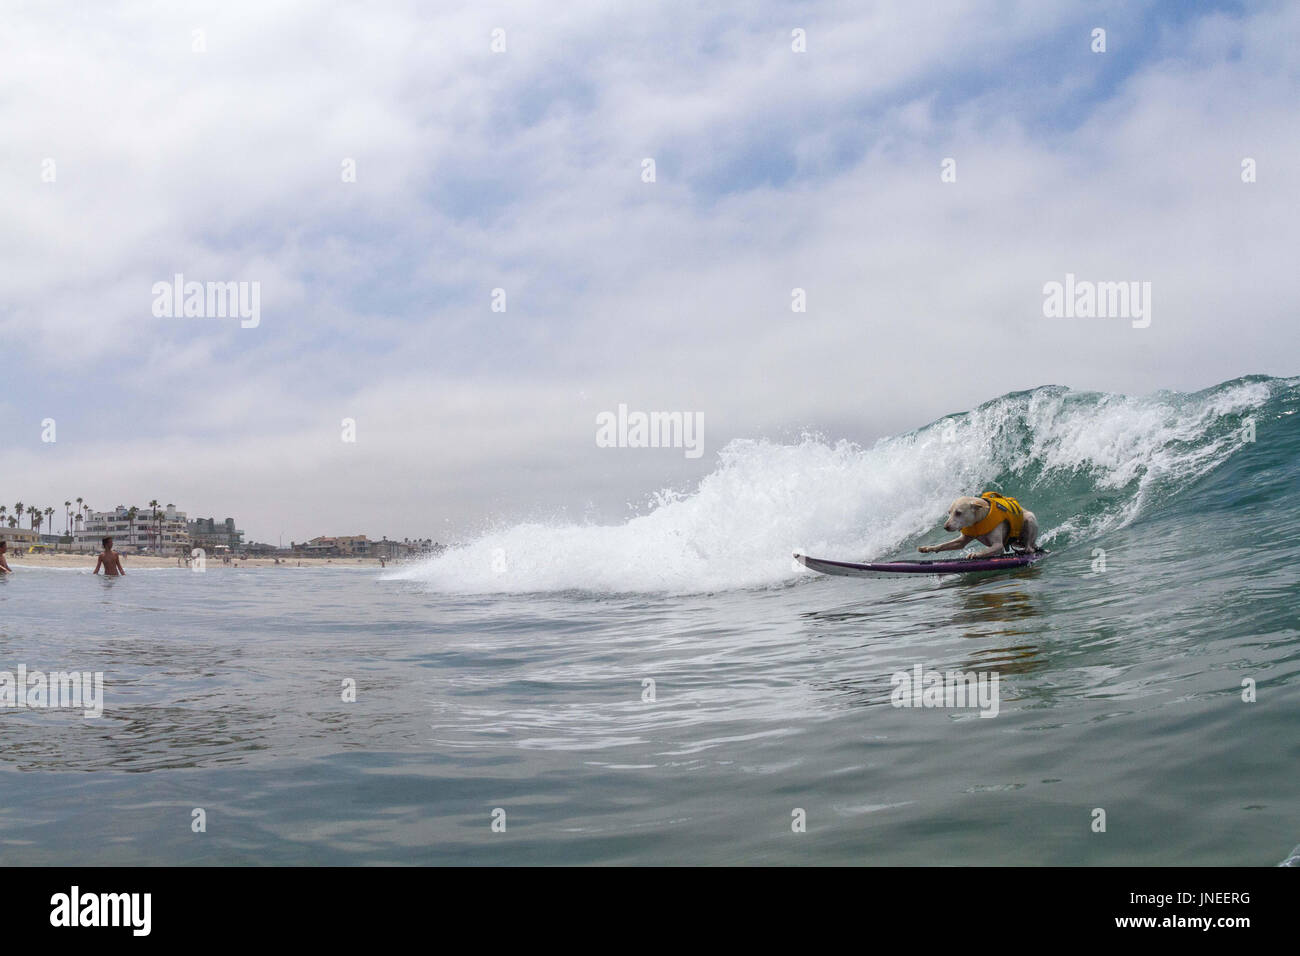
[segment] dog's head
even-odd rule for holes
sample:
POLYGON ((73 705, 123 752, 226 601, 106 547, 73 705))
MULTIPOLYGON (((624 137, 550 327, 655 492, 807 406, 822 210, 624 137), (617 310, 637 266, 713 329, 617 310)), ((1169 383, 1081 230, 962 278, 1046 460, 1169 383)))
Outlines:
POLYGON ((948 517, 944 525, 946 531, 953 532, 975 524, 987 514, 988 503, 985 499, 967 496, 956 498, 949 509, 948 517))

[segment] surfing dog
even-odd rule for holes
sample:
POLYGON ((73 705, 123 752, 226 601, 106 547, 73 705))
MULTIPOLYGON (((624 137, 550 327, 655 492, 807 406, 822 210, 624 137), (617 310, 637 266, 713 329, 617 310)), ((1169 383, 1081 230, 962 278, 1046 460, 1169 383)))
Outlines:
POLYGON ((961 536, 938 545, 920 546, 917 551, 928 553, 963 549, 969 542, 979 540, 986 548, 967 554, 967 558, 983 558, 996 557, 1013 545, 1025 551, 1037 551, 1038 524, 1033 513, 1023 508, 1018 501, 995 492, 987 492, 979 497, 962 496, 956 499, 950 507, 944 527, 948 532, 960 530, 961 536))

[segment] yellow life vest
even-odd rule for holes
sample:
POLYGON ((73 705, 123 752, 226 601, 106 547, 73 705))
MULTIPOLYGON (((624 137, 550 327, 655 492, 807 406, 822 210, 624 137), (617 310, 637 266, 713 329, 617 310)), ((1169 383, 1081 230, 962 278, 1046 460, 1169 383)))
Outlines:
POLYGON ((1005 521, 1010 523, 1010 534, 1007 540, 1014 540, 1020 537, 1023 524, 1023 509, 1016 499, 1004 496, 996 492, 985 492, 980 497, 989 501, 990 509, 988 516, 975 524, 961 529, 962 534, 972 538, 977 538, 988 534, 1005 521))

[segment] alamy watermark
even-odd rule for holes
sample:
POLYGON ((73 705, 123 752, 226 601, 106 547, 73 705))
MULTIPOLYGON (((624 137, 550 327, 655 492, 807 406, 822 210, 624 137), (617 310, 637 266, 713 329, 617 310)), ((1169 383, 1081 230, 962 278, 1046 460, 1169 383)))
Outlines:
POLYGON ((78 885, 71 885, 69 893, 57 893, 50 897, 51 910, 49 920, 51 926, 58 928, 97 927, 114 927, 129 928, 136 937, 148 936, 151 931, 151 893, 145 892, 98 893, 82 891, 78 885))
POLYGON ((260 281, 239 281, 211 282, 185 281, 184 274, 176 273, 171 282, 161 281, 152 284, 153 297, 152 314, 159 318, 239 318, 241 328, 256 328, 260 323, 260 281))
POLYGON ((1073 273, 1067 273, 1064 282, 1050 281, 1043 285, 1043 316, 1050 318, 1113 318, 1132 319, 1132 328, 1147 328, 1151 322, 1151 281, 1094 282, 1089 280, 1077 280, 1073 273))
POLYGON ((103 715, 103 672, 56 671, 48 674, 38 670, 28 670, 26 664, 19 664, 15 672, 0 669, 0 708, 56 709, 82 709, 85 718, 97 718, 103 715))
POLYGON ((603 411, 596 415, 596 446, 602 448, 618 447, 627 448, 683 448, 687 459, 699 458, 703 453, 703 412, 649 412, 629 411, 627 405, 620 403, 616 412, 603 411))
POLYGON ((952 709, 965 708, 978 708, 980 718, 997 717, 999 710, 999 676, 997 672, 927 671, 918 663, 913 668, 911 673, 904 671, 895 672, 891 678, 891 705, 898 708, 915 707, 952 709))

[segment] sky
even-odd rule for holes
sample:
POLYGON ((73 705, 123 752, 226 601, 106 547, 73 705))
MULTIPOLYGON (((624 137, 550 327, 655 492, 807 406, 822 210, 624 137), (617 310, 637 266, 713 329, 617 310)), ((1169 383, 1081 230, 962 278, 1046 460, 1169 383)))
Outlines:
POLYGON ((334 533, 461 540, 488 526, 521 520, 620 521, 662 487, 689 488, 733 438, 796 439, 803 431, 868 443, 1016 390, 1047 384, 1134 394, 1204 388, 1242 375, 1298 373, 1300 5, 1292 3, 782 2, 167 3, 130 2, 9 4, 0 42, 0 263, 0 501, 55 506, 79 496, 97 510, 160 499, 198 516, 233 517, 252 539, 277 543, 334 533), (1151 282, 1150 325, 1118 317, 1045 317, 1043 286, 1069 274, 1085 280, 1151 282), (596 417, 619 407, 700 415, 704 449, 599 447, 596 417), (156 315, 154 286, 179 273, 188 281, 257 283, 259 319, 156 315))

